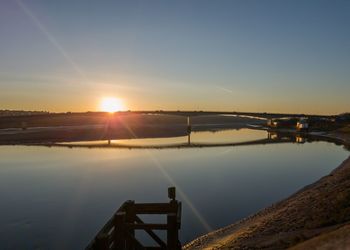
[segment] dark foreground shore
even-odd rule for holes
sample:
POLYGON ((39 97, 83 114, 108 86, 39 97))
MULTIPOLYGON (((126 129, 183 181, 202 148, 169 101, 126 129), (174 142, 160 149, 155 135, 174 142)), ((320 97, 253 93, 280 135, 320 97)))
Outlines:
MULTIPOLYGON (((313 184, 305 187, 290 197, 275 204, 255 214, 236 223, 203 236, 187 244, 184 248, 185 250, 200 249, 296 249, 350 249, 350 157, 341 164, 341 165, 328 175, 313 184)), ((343 135, 344 141, 350 142, 348 135, 343 135)), ((337 137, 342 136, 338 132, 337 137)))

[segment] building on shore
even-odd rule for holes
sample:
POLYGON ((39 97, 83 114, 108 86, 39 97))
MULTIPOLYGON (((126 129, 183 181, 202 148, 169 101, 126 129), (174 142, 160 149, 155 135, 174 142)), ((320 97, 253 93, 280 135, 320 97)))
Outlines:
POLYGON ((267 126, 271 128, 286 128, 290 129, 295 128, 298 121, 298 119, 297 118, 293 118, 285 117, 287 118, 269 119, 267 122, 267 126))
POLYGON ((309 123, 307 119, 306 118, 302 118, 297 122, 296 127, 297 131, 308 131, 309 127, 309 123))

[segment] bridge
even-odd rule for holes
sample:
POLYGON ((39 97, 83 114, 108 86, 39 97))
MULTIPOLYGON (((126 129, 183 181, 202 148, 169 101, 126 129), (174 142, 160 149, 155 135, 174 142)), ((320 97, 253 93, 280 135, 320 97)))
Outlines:
POLYGON ((155 111, 122 111, 117 114, 150 114, 167 115, 184 116, 188 117, 201 116, 227 115, 247 117, 264 119, 268 119, 283 118, 287 117, 294 118, 304 117, 311 118, 329 118, 334 116, 325 115, 303 114, 299 114, 277 113, 255 112, 241 112, 231 111, 233 112, 227 111, 173 111, 169 111, 157 110, 155 111))

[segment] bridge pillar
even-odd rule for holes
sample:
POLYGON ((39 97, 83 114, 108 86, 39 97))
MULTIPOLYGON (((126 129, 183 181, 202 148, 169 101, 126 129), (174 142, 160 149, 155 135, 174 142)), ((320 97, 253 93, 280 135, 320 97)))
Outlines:
POLYGON ((188 141, 188 145, 192 144, 191 143, 191 141, 190 134, 191 136, 192 127, 190 119, 190 116, 188 116, 187 119, 187 129, 188 141))

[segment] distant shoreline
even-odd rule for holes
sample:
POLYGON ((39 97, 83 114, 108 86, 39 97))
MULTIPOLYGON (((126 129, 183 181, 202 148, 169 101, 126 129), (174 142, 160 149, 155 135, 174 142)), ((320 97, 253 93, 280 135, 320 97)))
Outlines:
MULTIPOLYGON (((4 123, 0 131, 0 145, 15 144, 48 143, 81 141, 108 140, 142 138, 157 138, 183 136, 187 135, 187 117, 178 117, 163 115, 154 116, 140 115, 118 116, 97 116, 83 117, 77 116, 68 118, 60 117, 47 118, 47 117, 32 118, 26 122, 27 127, 21 129, 13 125, 18 123, 9 122, 6 128, 4 123)), ((192 126, 192 131, 207 131, 225 129, 233 129, 248 128, 250 124, 257 125, 263 124, 263 120, 237 117, 230 117, 218 116, 212 117, 195 117, 191 118, 192 126)))
MULTIPOLYGON (((264 144, 290 142, 294 142, 296 139, 284 140, 278 139, 274 141, 261 139, 257 141, 236 143, 198 144, 187 144, 156 146, 108 145, 70 145, 64 143, 69 143, 89 141, 103 141, 133 139, 162 138, 180 137, 188 135, 186 121, 185 117, 178 117, 163 115, 152 116, 142 115, 131 115, 127 116, 108 116, 98 117, 89 117, 86 121, 86 116, 71 120, 57 118, 42 121, 38 120, 32 121, 33 124, 42 126, 29 127, 25 129, 17 128, 6 128, 0 129, 0 145, 17 145, 75 147, 126 148, 164 148, 197 147, 232 146, 239 146, 255 144, 264 144)), ((350 148, 348 141, 343 139, 344 134, 339 135, 335 132, 330 133, 322 132, 300 132, 288 129, 270 129, 264 126, 265 120, 244 117, 228 116, 204 116, 204 117, 192 117, 192 132, 205 131, 217 131, 229 129, 241 129, 245 128, 252 129, 265 130, 270 133, 276 133, 283 137, 286 135, 292 138, 302 136, 305 140, 314 141, 327 141, 350 148)))

